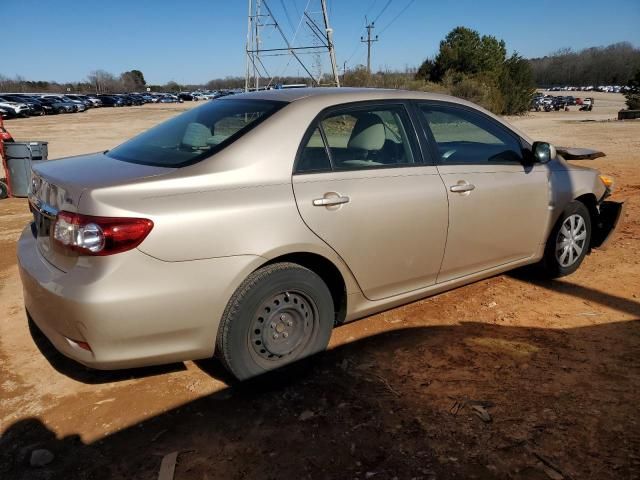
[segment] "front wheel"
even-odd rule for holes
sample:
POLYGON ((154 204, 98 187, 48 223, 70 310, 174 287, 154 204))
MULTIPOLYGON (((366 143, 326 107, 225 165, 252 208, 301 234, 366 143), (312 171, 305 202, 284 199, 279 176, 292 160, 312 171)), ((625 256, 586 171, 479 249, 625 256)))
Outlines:
POLYGON ((545 276, 552 278, 556 278, 571 274, 577 270, 588 252, 591 238, 591 219, 589 211, 584 204, 578 201, 572 201, 565 209, 556 223, 547 241, 544 256, 540 265, 545 276))
POLYGON ((277 263, 262 268, 252 273, 238 288, 230 300, 223 314, 217 336, 216 352, 227 369, 239 380, 244 380, 275 369, 325 350, 329 341, 335 316, 335 311, 332 296, 324 281, 313 271, 294 263, 277 263))

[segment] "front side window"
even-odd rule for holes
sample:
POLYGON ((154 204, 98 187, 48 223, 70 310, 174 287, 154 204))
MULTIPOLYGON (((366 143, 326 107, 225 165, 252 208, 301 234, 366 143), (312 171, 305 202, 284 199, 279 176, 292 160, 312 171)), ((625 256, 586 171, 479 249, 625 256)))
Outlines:
POLYGON ((303 149, 298 163, 297 172, 321 171, 332 168, 336 170, 357 170, 371 168, 380 168, 416 164, 407 129, 408 119, 404 106, 378 106, 367 108, 350 108, 340 111, 333 111, 323 118, 303 149))
POLYGON ((439 159, 444 164, 480 164, 503 163, 522 163, 521 145, 516 137, 497 125, 487 117, 466 109, 437 105, 424 104, 419 106, 419 110, 423 116, 435 140, 437 146, 439 159))
POLYGON ((208 103, 177 116, 139 135, 108 152, 107 155, 120 160, 140 164, 169 167, 180 167, 195 163, 214 154, 231 143, 286 104, 287 103, 262 100, 228 99, 208 103))

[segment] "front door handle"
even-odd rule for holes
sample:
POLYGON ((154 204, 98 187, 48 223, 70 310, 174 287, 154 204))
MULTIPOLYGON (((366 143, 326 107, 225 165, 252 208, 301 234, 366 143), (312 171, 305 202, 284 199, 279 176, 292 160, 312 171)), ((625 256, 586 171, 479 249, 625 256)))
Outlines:
POLYGON ((332 196, 316 199, 313 200, 313 206, 332 206, 344 204, 350 202, 350 198, 347 196, 343 196, 337 195, 339 196, 332 196))
POLYGON ((475 185, 467 183, 461 183, 463 184, 458 184, 450 186, 450 191, 452 192, 456 192, 460 193, 469 192, 475 189, 475 185))

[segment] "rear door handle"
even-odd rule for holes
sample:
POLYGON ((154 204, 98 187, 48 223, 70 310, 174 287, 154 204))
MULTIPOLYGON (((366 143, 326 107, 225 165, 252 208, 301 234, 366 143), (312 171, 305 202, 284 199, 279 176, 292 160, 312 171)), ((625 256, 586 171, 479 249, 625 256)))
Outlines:
POLYGON ((453 192, 463 193, 464 192, 469 192, 475 189, 475 185, 466 183, 462 184, 459 184, 450 186, 450 191, 453 192))
POLYGON ((326 197, 313 200, 313 206, 332 206, 344 204, 350 202, 350 198, 347 196, 329 196, 331 197, 326 197))

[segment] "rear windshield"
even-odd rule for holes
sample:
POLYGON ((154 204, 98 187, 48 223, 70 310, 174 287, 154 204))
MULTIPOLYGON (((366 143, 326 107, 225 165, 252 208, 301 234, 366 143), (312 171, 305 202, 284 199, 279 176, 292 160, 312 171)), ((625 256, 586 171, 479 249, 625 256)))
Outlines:
POLYGON ((285 102, 279 102, 263 100, 231 99, 211 101, 200 107, 192 109, 157 126, 137 136, 108 152, 107 155, 122 161, 148 165, 170 167, 180 167, 192 164, 210 156, 230 144, 286 104, 285 102))

